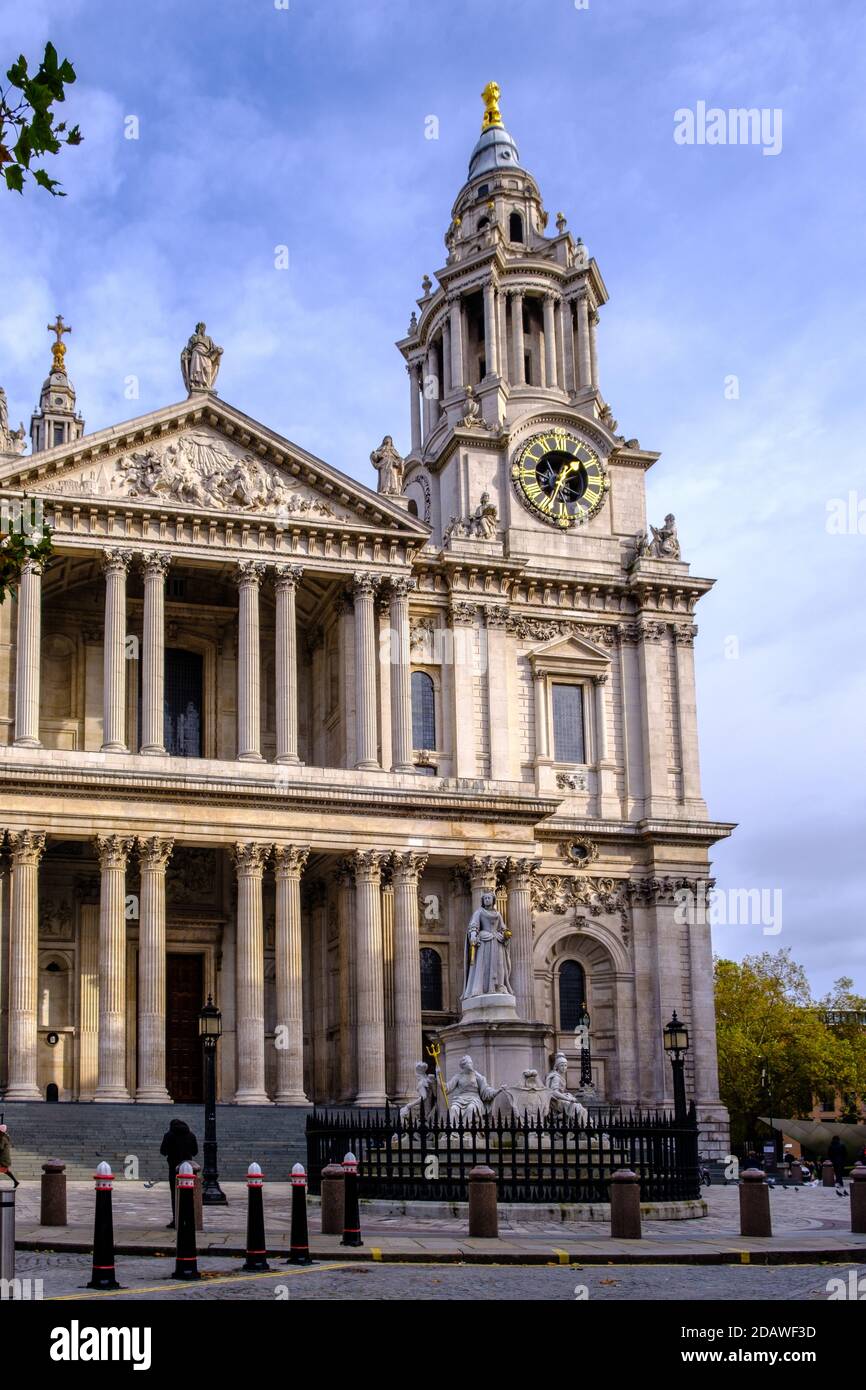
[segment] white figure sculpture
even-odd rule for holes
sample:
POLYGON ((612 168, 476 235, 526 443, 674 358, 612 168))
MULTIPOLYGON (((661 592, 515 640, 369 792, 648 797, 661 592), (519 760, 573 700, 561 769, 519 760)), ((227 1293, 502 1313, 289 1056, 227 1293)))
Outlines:
POLYGON ((463 999, 492 994, 512 994, 507 943, 511 934, 495 905, 494 893, 482 893, 481 906, 471 917, 466 936, 466 978, 463 999))
POLYGON ((588 1121, 588 1111, 568 1089, 567 1080, 567 1057, 560 1051, 555 1057, 553 1069, 549 1072, 545 1083, 550 1092, 550 1108, 553 1113, 564 1113, 568 1119, 576 1118, 580 1124, 588 1121))
POLYGON ((184 383, 189 393, 199 390, 212 390, 218 373, 223 349, 217 346, 207 334, 205 323, 199 322, 181 354, 181 367, 184 383))
POLYGON ((470 1055, 464 1055, 460 1060, 458 1073, 446 1083, 449 1102, 449 1118, 453 1124, 461 1120, 466 1123, 474 1116, 480 1119, 484 1116, 486 1107, 494 1098, 497 1093, 484 1076, 474 1068, 470 1055))
POLYGON ((427 1064, 422 1061, 416 1064, 415 1070, 416 1076, 416 1097, 400 1109, 400 1119, 405 1120, 412 1112, 416 1112, 419 1118, 430 1119, 436 1111, 437 1103, 436 1076, 428 1071, 427 1064))
POLYGON ((378 493, 385 495, 401 495, 403 479, 403 460, 394 446, 392 437, 386 435, 378 448, 371 452, 370 461, 379 474, 378 493))

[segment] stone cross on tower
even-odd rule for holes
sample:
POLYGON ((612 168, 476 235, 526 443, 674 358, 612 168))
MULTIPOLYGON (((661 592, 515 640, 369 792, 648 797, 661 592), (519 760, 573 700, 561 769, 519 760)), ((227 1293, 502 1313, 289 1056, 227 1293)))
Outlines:
POLYGON ((52 347, 53 360, 52 367, 53 371, 61 372, 65 371, 64 360, 66 349, 62 339, 63 335, 72 331, 71 327, 64 324, 62 315, 58 314, 54 324, 47 325, 47 331, 55 333, 56 339, 55 343, 52 347))

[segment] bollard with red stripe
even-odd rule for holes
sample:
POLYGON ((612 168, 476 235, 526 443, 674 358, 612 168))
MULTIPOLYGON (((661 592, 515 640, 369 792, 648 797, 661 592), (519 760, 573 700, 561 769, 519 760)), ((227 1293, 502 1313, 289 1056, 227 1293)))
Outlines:
POLYGON ((92 1271, 91 1279, 86 1287, 98 1290, 115 1290, 121 1287, 115 1276, 112 1200, 113 1175, 109 1163, 103 1162, 98 1165, 95 1175, 95 1210, 92 1271))
POLYGON ((264 1224, 263 1203, 263 1175, 260 1166, 253 1161, 249 1166, 247 1175, 248 1199, 246 1258, 243 1270, 249 1272, 268 1271, 267 1255, 264 1224))
POLYGON ((301 1163, 296 1163, 292 1170, 292 1198, 290 1244, 290 1254, 286 1262, 293 1265, 309 1265, 313 1263, 310 1255, 306 1199, 307 1195, 307 1179, 305 1169, 301 1163))
POLYGON ((358 1247, 363 1245, 360 1226, 358 1187, 358 1162, 354 1154, 348 1152, 343 1159, 345 1197, 344 1202, 344 1227, 341 1244, 345 1246, 358 1247))
POLYGON ((176 1279, 197 1280, 201 1277, 197 1265, 196 1231, 195 1224, 194 1193, 195 1179, 191 1163, 186 1161, 178 1165, 176 1181, 176 1220, 177 1228, 176 1265, 171 1277, 176 1279))

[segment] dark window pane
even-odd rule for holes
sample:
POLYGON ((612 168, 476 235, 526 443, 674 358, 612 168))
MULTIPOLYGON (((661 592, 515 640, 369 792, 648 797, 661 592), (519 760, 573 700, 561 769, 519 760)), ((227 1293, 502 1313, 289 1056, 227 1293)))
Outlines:
POLYGON ((179 649, 166 648, 165 655, 164 724, 164 741, 167 752, 176 756, 202 757, 202 693, 203 687, 202 670, 203 660, 200 654, 179 649))
POLYGON ((554 683, 552 689, 554 737, 554 757, 557 762, 585 763, 585 755, 583 721, 583 692, 581 686, 575 685, 554 683))
POLYGON ((436 746, 435 707, 434 686, 432 678, 426 672, 413 672, 411 679, 412 719, 412 732, 413 748, 419 750, 427 749, 432 751, 436 746))
POLYGON ((514 212, 510 214, 509 221, 509 239, 513 242, 523 242, 523 220, 519 213, 514 212))
POLYGON ((442 1009, 442 962, 438 952, 430 948, 421 948, 420 956, 421 1006, 423 1010, 438 1011, 442 1009))
POLYGON ((578 1027, 585 1002, 585 973, 583 968, 578 962, 569 960, 562 963, 559 975, 559 1006, 561 1031, 573 1031, 578 1027))

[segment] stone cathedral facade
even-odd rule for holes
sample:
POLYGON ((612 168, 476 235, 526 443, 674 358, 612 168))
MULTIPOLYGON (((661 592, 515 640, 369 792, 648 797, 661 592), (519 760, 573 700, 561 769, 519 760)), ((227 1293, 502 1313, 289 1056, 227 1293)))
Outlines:
POLYGON ((55 543, 49 564, 27 566, 16 596, 0 605, 0 772, 3 848, 0 870, 0 1089, 6 1100, 153 1102, 202 1098, 197 1013, 209 993, 223 1011, 218 1095, 236 1104, 380 1103, 414 1094, 414 1069, 432 1035, 460 1017, 466 923, 482 892, 492 890, 510 929, 511 975, 520 1017, 544 1023, 549 1054, 565 1051, 576 1083, 578 1018, 589 1011, 593 1079, 601 1100, 629 1106, 671 1104, 672 1080, 661 1033, 674 1008, 691 1030, 686 1077, 710 1146, 726 1134, 717 1081, 710 934, 702 912, 711 846, 733 828, 709 818, 700 787, 693 655, 695 606, 712 585, 682 560, 673 517, 647 528, 644 476, 659 455, 622 436, 600 389, 597 325, 608 296, 598 265, 558 214, 553 228, 488 87, 483 127, 445 234, 445 264, 424 288, 400 348, 409 378, 409 446, 402 457, 388 436, 373 454, 365 486, 245 414, 213 389, 221 353, 200 324, 183 355, 184 400, 110 428, 87 434, 66 367, 63 320, 31 429, 32 450, 0 419, 0 496, 6 505, 41 503, 55 543))

